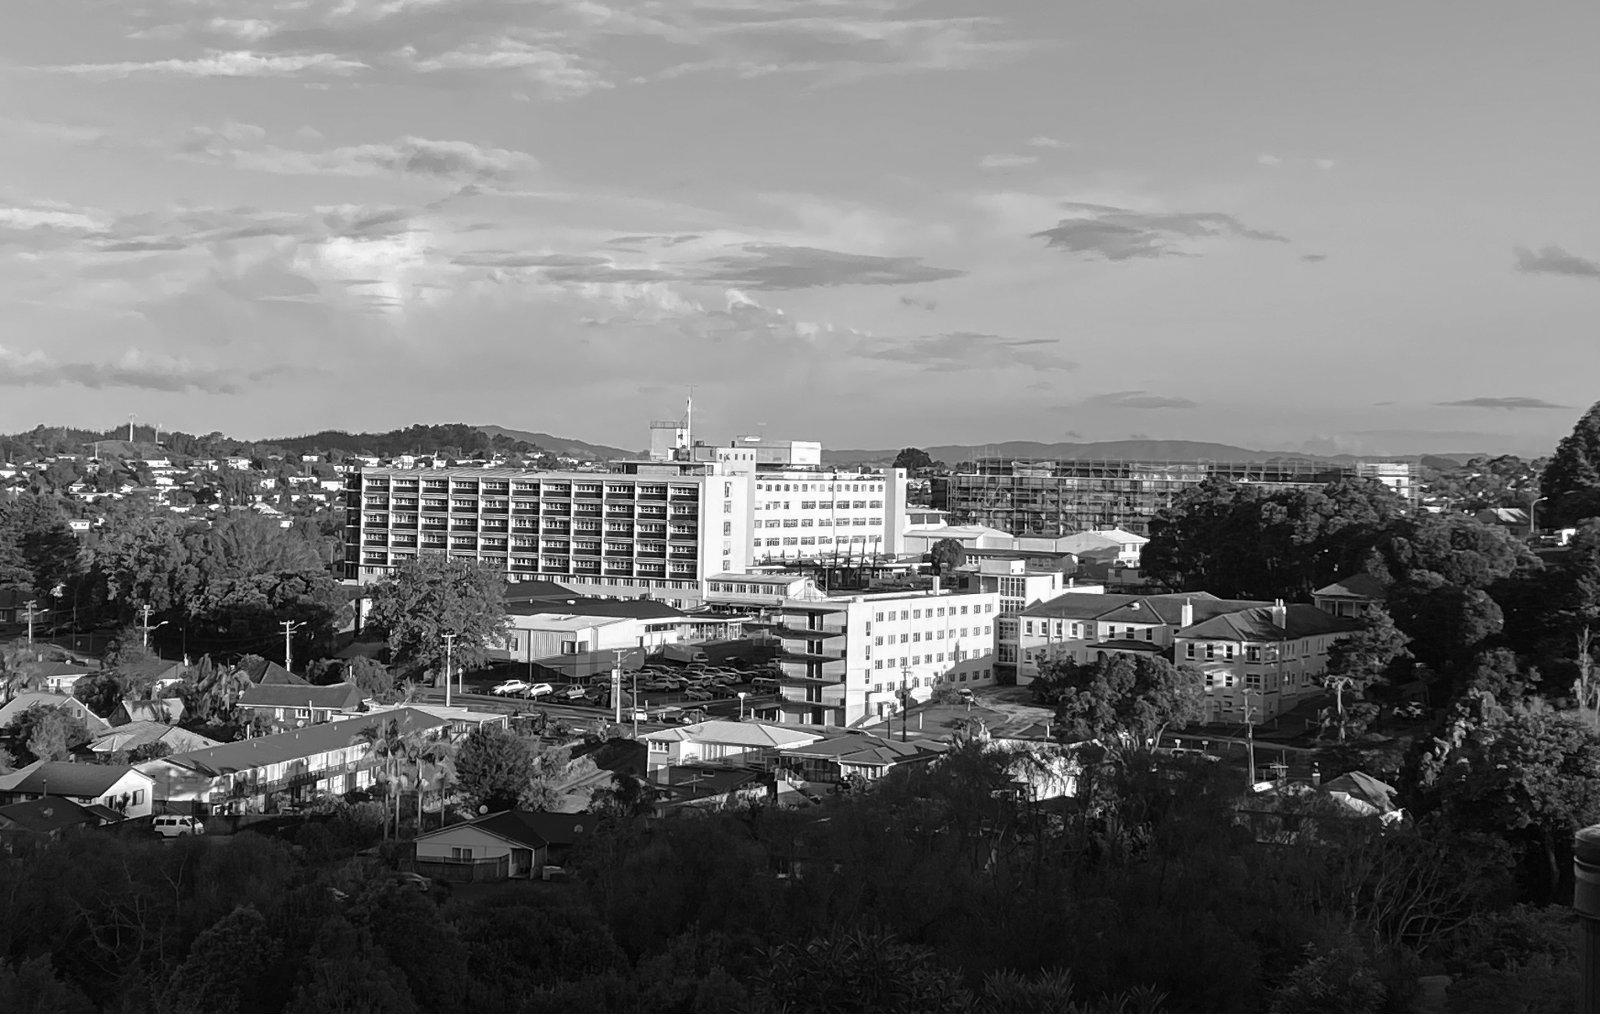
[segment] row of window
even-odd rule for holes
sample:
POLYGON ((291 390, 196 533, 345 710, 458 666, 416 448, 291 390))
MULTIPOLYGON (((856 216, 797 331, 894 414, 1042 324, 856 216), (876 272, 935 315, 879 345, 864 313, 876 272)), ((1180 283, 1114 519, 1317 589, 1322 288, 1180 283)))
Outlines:
MULTIPOLYGON (((799 501, 799 510, 849 510, 882 509, 883 500, 866 500, 850 501, 841 500, 837 501, 799 501)), ((757 501, 752 508, 756 510, 791 510, 792 501, 773 501, 757 501)))
MULTIPOLYGON (((947 673, 940 676, 914 677, 905 683, 905 689, 916 689, 925 684, 931 687, 942 683, 949 684, 969 682, 980 682, 992 679, 992 668, 986 668, 980 671, 953 673, 947 673)), ((902 689, 901 684, 891 683, 875 683, 872 687, 872 693, 896 692, 902 689)))
MULTIPOLYGON (((898 612, 898 620, 923 619, 926 612, 928 618, 942 618, 968 614, 970 608, 973 614, 994 613, 994 603, 984 603, 980 605, 955 605, 921 608, 903 609, 898 612)), ((886 612, 875 612, 874 617, 875 622, 891 622, 897 619, 896 611, 891 610, 886 612)))
POLYGON ((854 483, 840 482, 772 482, 756 484, 757 491, 767 492, 837 492, 884 493, 883 482, 854 483))
MULTIPOLYGON (((918 631, 909 634, 901 633, 897 643, 893 634, 888 635, 889 644, 898 643, 909 643, 920 642, 923 638, 922 632, 918 631)), ((944 639, 947 635, 947 631, 943 629, 927 632, 927 640, 944 639)), ((969 636, 969 627, 961 627, 958 634, 954 629, 948 630, 948 636, 952 638, 969 636)), ((988 634, 991 630, 987 624, 982 627, 970 627, 971 634, 988 634)), ((874 645, 881 646, 885 643, 884 635, 877 635, 874 640, 874 645)))
POLYGON ((898 658, 898 665, 896 658, 876 659, 873 666, 874 670, 893 669, 926 664, 935 664, 947 662, 955 663, 966 661, 971 655, 967 651, 953 651, 948 653, 938 652, 922 655, 903 656, 898 658))
MULTIPOLYGON (((786 518, 754 522, 753 527, 777 528, 812 527, 825 528, 836 527, 832 519, 786 518)), ((880 526, 884 523, 881 517, 871 518, 837 519, 837 527, 863 526, 880 526)))
MULTIPOLYGON (((753 544, 759 546, 764 545, 768 547, 801 545, 805 546, 818 545, 832 545, 834 541, 833 537, 825 536, 806 537, 767 538, 763 541, 755 540, 753 544)), ((875 535, 870 537, 858 534, 851 537, 841 535, 838 539, 838 543, 855 542, 882 542, 881 537, 875 535)))

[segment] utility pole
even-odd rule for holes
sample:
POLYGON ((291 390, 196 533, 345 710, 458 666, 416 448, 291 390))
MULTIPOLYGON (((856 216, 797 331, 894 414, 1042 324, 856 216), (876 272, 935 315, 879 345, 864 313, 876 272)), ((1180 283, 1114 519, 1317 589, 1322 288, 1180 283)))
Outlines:
POLYGON ((148 649, 149 635, 152 628, 149 621, 152 608, 150 605, 146 604, 141 607, 143 616, 142 625, 142 646, 148 649))
POLYGON ((611 675, 611 694, 614 711, 614 720, 619 726, 622 720, 621 685, 622 659, 624 652, 619 649, 614 651, 614 664, 611 675))
POLYGON ((638 675, 636 669, 632 675, 632 693, 630 710, 632 721, 632 738, 637 741, 638 735, 638 717, 639 711, 638 688, 638 675))
POLYGON ((1246 688, 1243 692, 1247 740, 1247 790, 1252 792, 1255 782, 1255 760, 1253 740, 1253 724, 1249 698, 1252 691, 1246 688))
POLYGON ((445 707, 451 707, 453 648, 453 643, 457 636, 453 633, 441 635, 445 648, 445 670, 444 675, 445 697, 445 707))
POLYGON ((129 413, 128 441, 131 445, 134 440, 134 425, 135 413, 129 413))
POLYGON ((35 600, 30 599, 26 604, 27 620, 28 627, 27 636, 27 643, 31 646, 34 642, 34 612, 36 604, 35 600))
POLYGON ((908 716, 911 698, 909 693, 908 682, 911 671, 910 666, 902 666, 901 709, 902 722, 901 741, 906 743, 907 739, 908 716))
POLYGON ((284 628, 285 661, 284 666, 287 671, 292 671, 292 635, 305 625, 291 620, 289 621, 280 621, 279 625, 284 628))

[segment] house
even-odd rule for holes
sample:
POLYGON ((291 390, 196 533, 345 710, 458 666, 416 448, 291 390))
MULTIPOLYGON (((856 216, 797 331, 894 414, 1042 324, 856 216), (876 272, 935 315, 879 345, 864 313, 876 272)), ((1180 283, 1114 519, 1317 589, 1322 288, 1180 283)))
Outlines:
POLYGON ((1273 718, 1305 699, 1322 691, 1322 678, 1326 673, 1329 645, 1361 627, 1360 621, 1333 616, 1311 604, 1286 604, 1282 602, 1222 614, 1185 627, 1174 634, 1174 659, 1178 664, 1198 667, 1205 675, 1208 722, 1259 722, 1273 718))
POLYGON ((965 549, 1010 549, 1014 544, 1013 537, 1007 532, 980 524, 963 525, 940 525, 906 528, 904 535, 906 553, 915 556, 921 556, 930 553, 935 545, 944 540, 954 540, 965 549))
POLYGON ((239 813, 264 808, 271 801, 309 799, 323 792, 341 795, 375 784, 375 764, 367 730, 394 720, 400 736, 433 737, 449 735, 450 723, 409 707, 377 716, 361 716, 169 756, 137 765, 155 780, 156 799, 169 809, 239 813))
POLYGON ((342 682, 328 685, 261 683, 253 685, 240 694, 237 703, 238 708, 278 729, 318 724, 335 720, 337 716, 361 712, 370 699, 365 692, 352 684, 342 682))
POLYGON ((947 749, 946 744, 925 740, 902 742, 867 733, 846 732, 807 744, 779 749, 777 766, 802 781, 837 785, 852 778, 876 780, 897 766, 926 763, 944 754, 947 749))
POLYGON ((28 666, 28 670, 42 679, 44 689, 52 693, 70 694, 79 679, 92 675, 99 671, 98 665, 82 662, 57 661, 36 662, 28 666))
POLYGON ((249 666, 244 667, 246 674, 252 683, 260 685, 281 685, 304 686, 310 685, 308 680, 296 675, 277 663, 257 657, 249 666))
MULTIPOLYGON (((509 879, 539 879, 548 860, 550 844, 529 818, 545 815, 513 810, 489 815, 420 835, 414 841, 413 872, 436 879, 459 882, 499 881, 509 879)), ((589 815, 575 815, 581 818, 594 819, 589 815)))
POLYGON ((95 754, 123 753, 158 744, 165 746, 168 753, 182 753, 217 746, 219 742, 194 732, 156 721, 134 721, 118 725, 96 736, 87 747, 95 754))
POLYGON ((125 817, 139 817, 151 815, 153 806, 153 781, 148 775, 131 766, 59 761, 36 761, 27 766, 0 776, 0 800, 9 803, 49 797, 67 797, 85 806, 101 804, 125 817))
POLYGON ((188 668, 183 662, 156 658, 151 658, 118 666, 117 672, 123 676, 128 683, 138 685, 149 683, 155 695, 183 682, 188 668))
POLYGON ((1358 573, 1313 591, 1313 601, 1316 607, 1334 616, 1359 619, 1365 618, 1375 608, 1381 608, 1387 597, 1387 587, 1384 581, 1367 573, 1358 573))
MULTIPOLYGON (((1083 593, 1070 591, 1023 610, 1016 619, 1015 654, 1018 685, 1027 685, 1037 676, 1041 663, 1063 658, 1086 664, 1113 653, 1169 655, 1177 631, 1194 623, 1240 610, 1271 605, 1265 601, 1220 599, 1206 592, 1183 592, 1150 596, 1121 593, 1083 593)), ((1014 652, 1007 638, 1014 636, 1004 631, 999 648, 1003 662, 1014 652)))
POLYGON ((66 711, 83 722, 92 735, 110 729, 110 724, 95 714, 85 705, 74 697, 46 692, 26 692, 17 695, 0 709, 0 730, 4 730, 30 709, 36 707, 50 707, 66 711))
POLYGON ((1533 525, 1527 510, 1522 508, 1497 507, 1483 509, 1476 512, 1474 516, 1480 523, 1503 528, 1511 534, 1520 536, 1532 534, 1533 525))
POLYGON ((114 727, 120 727, 135 723, 151 723, 171 726, 176 725, 182 720, 186 710, 183 701, 178 697, 157 700, 135 701, 123 700, 109 718, 110 724, 114 727))
POLYGON ((796 726, 724 720, 711 720, 686 726, 665 729, 642 736, 647 748, 647 768, 652 774, 668 767, 710 762, 768 769, 778 762, 782 750, 804 746, 825 738, 825 733, 796 726))

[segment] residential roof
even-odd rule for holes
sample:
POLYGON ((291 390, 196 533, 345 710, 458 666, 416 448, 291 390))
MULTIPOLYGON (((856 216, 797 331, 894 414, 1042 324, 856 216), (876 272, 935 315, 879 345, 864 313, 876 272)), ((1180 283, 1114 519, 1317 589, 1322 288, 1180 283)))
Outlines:
POLYGON ((786 750, 784 754, 798 757, 833 758, 844 764, 887 766, 945 751, 945 744, 922 741, 916 742, 901 742, 871 734, 847 733, 786 750))
POLYGON ((599 627, 611 626, 628 622, 627 618, 548 613, 542 611, 525 615, 524 623, 514 624, 515 629, 545 631, 569 633, 599 627))
POLYGON ((83 798, 101 796, 133 769, 127 765, 112 765, 63 761, 36 761, 22 768, 0 777, 0 787, 12 792, 66 796, 83 798))
POLYGON ((1314 597, 1342 597, 1375 600, 1384 599, 1387 595, 1387 588, 1382 580, 1368 573, 1360 572, 1341 579, 1313 592, 1314 597))
POLYGON ((1322 790, 1330 795, 1344 796, 1374 808, 1380 812, 1390 812, 1396 808, 1393 802, 1395 788, 1362 771, 1350 771, 1321 785, 1322 790))
POLYGON ((375 716, 320 724, 288 732, 245 740, 175 755, 148 762, 140 766, 168 764, 212 776, 252 769, 349 747, 361 741, 363 729, 391 720, 398 721, 401 735, 438 729, 448 725, 447 721, 407 707, 375 716))
POLYGON ((251 665, 243 667, 252 682, 258 685, 275 685, 308 686, 310 681, 294 674, 277 663, 264 659, 257 658, 251 665))
POLYGON ((82 662, 50 661, 30 663, 26 668, 32 673, 43 677, 84 676, 97 672, 100 668, 97 664, 82 662))
MULTIPOLYGON (((1053 598, 1036 604, 1022 611, 1019 615, 1030 618, 1094 619, 1147 597, 1123 593, 1090 593, 1069 591, 1053 598)), ((1181 596, 1197 599, 1215 597, 1203 592, 1181 596)))
POLYGON ((219 745, 219 741, 157 721, 133 721, 97 735, 90 745, 90 749, 97 753, 130 751, 139 747, 165 741, 174 752, 181 752, 219 745))
POLYGON ((785 587, 797 581, 805 579, 806 575, 794 573, 749 573, 723 572, 711 576, 708 580, 715 581, 766 585, 785 587))
POLYGON ((507 612, 517 616, 555 615, 627 619, 677 619, 685 615, 682 611, 659 600, 647 599, 610 599, 576 596, 559 601, 541 601, 507 604, 507 612))
POLYGON ((165 699, 146 701, 122 701, 119 705, 119 714, 112 717, 126 717, 126 724, 143 722, 171 725, 180 721, 185 713, 185 706, 180 698, 166 698, 165 699))
POLYGON ((550 845, 562 846, 575 844, 587 838, 594 831, 595 819, 593 814, 580 813, 576 814, 549 812, 516 811, 522 823, 550 845))
POLYGON ((126 819, 126 815, 99 803, 85 805, 79 804, 86 813, 96 818, 102 824, 119 822, 126 819))
POLYGON ((25 692, 18 695, 0 709, 0 729, 9 725, 30 709, 36 706, 63 708, 75 714, 82 719, 92 732, 110 728, 109 723, 97 716, 85 705, 72 696, 46 692, 25 692))
POLYGON ((264 683, 251 686, 239 696, 238 705, 242 707, 296 707, 341 710, 352 710, 358 708, 366 697, 365 692, 350 683, 340 683, 318 686, 301 683, 294 685, 264 683))
POLYGON ((578 593, 557 583, 543 580, 522 580, 508 583, 504 592, 504 600, 509 604, 513 603, 535 601, 543 599, 566 599, 580 597, 578 593))
POLYGON ((68 799, 51 797, 0 806, 0 829, 24 831, 47 834, 67 827, 99 823, 99 819, 86 808, 68 799))
POLYGON ((790 748, 811 743, 823 738, 822 734, 801 731, 795 728, 760 723, 722 720, 709 720, 704 722, 653 732, 640 737, 645 740, 658 742, 689 741, 770 749, 790 748))
POLYGON ((1188 604, 1192 609, 1192 622, 1199 622, 1217 616, 1272 604, 1262 600, 1224 600, 1208 594, 1177 593, 1137 597, 1134 601, 1113 608, 1094 618, 1108 622, 1157 623, 1180 626, 1183 622, 1183 607, 1188 604))
POLYGON ((180 662, 156 658, 151 658, 119 665, 116 668, 119 673, 127 677, 139 679, 160 679, 172 676, 180 676, 186 667, 180 662))
POLYGON ((1274 606, 1258 607, 1214 617, 1177 631, 1174 636, 1186 638, 1260 642, 1275 642, 1322 634, 1352 631, 1362 627, 1359 621, 1335 617, 1311 604, 1295 603, 1284 606, 1284 625, 1280 627, 1274 620, 1274 606))
POLYGON ((593 819, 592 815, 556 815, 510 810, 447 826, 438 830, 417 836, 419 841, 438 837, 460 829, 470 827, 493 835, 516 845, 535 849, 545 847, 553 843, 540 832, 539 826, 542 822, 558 830, 562 825, 557 822, 538 821, 534 818, 561 816, 577 818, 574 822, 580 827, 593 819))

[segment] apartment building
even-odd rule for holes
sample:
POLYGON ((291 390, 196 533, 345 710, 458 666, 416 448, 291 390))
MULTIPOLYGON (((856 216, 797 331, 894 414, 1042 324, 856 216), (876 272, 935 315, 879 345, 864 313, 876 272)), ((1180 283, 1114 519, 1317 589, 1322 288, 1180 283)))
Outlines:
POLYGON ((906 552, 906 470, 890 468, 868 473, 835 471, 771 470, 750 472, 750 558, 757 565, 778 564, 800 560, 861 558, 882 555, 899 555, 906 552))
POLYGON ((1357 619, 1333 616, 1311 604, 1286 604, 1280 601, 1229 612, 1184 627, 1174 635, 1175 662, 1201 669, 1206 681, 1208 722, 1259 722, 1271 719, 1308 698, 1322 693, 1330 645, 1362 627, 1357 619))
POLYGON ((485 561, 505 570, 510 580, 552 580, 581 594, 620 597, 650 596, 680 605, 699 603, 707 576, 745 569, 750 545, 749 480, 720 472, 715 465, 631 462, 610 473, 548 472, 501 468, 455 468, 420 470, 369 467, 351 476, 347 500, 347 576, 364 584, 383 578, 398 564, 421 553, 447 553, 453 557, 485 561))
POLYGON ((915 701, 926 701, 938 687, 978 687, 994 683, 994 627, 999 614, 999 592, 953 593, 936 587, 931 591, 874 593, 786 601, 779 612, 780 665, 783 671, 777 720, 784 723, 849 726, 883 718, 898 711, 901 691, 908 692, 915 701))
POLYGON ((1134 460, 1077 460, 1027 461, 989 458, 976 461, 973 471, 938 478, 933 487, 933 506, 949 510, 954 521, 992 526, 1020 537, 1063 536, 1080 532, 1118 529, 1140 536, 1148 536, 1150 519, 1159 511, 1172 505, 1179 495, 1208 478, 1278 488, 1311 488, 1348 478, 1371 478, 1383 482, 1414 505, 1418 492, 1419 466, 1406 463, 1376 462, 1341 463, 1304 461, 1249 462, 1134 460))
POLYGON ((1144 596, 1128 594, 1067 592, 1023 610, 1016 618, 1017 630, 1004 629, 997 649, 1001 663, 1015 663, 1018 685, 1027 685, 1038 675, 1040 664, 1063 657, 1085 664, 1113 651, 1169 655, 1179 632, 1205 620, 1272 603, 1247 600, 1224 600, 1203 591, 1144 596))

